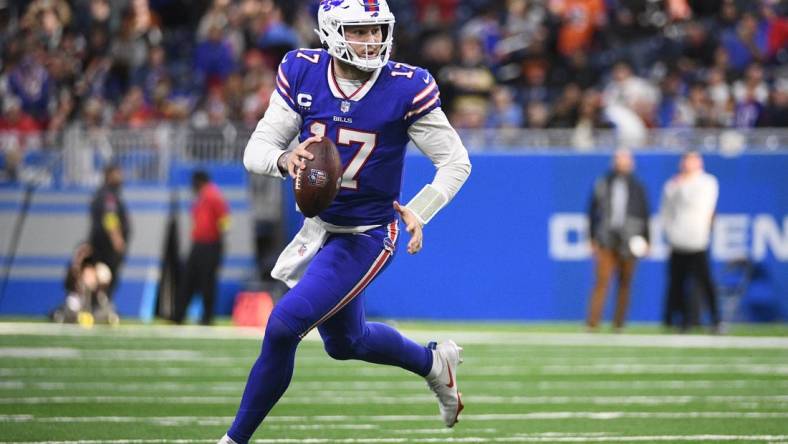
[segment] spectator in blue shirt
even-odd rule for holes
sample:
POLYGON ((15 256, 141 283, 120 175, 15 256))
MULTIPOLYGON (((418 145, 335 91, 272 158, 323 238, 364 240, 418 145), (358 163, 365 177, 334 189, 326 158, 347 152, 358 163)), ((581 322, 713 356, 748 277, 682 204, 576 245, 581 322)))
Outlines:
POLYGON ((48 109, 51 91, 51 80, 48 71, 40 61, 44 55, 41 48, 36 48, 34 52, 25 56, 17 66, 10 71, 8 79, 8 89, 12 94, 20 99, 23 111, 33 117, 41 124, 45 124, 48 119, 48 109))
POLYGON ((215 26, 210 29, 207 39, 202 42, 195 48, 194 61, 195 70, 199 77, 198 82, 207 91, 211 86, 223 83, 226 78, 235 70, 236 64, 231 46, 225 41, 223 31, 220 27, 215 26))
POLYGON ((522 108, 514 101, 513 94, 510 88, 503 86, 499 86, 492 91, 492 105, 491 110, 488 116, 486 126, 489 128, 517 128, 522 127, 524 121, 522 108))
POLYGON ((760 26, 756 16, 750 13, 745 13, 742 17, 735 30, 730 30, 725 33, 722 38, 723 45, 728 53, 731 67, 738 72, 743 72, 751 63, 761 61, 767 49, 767 36, 764 27, 760 26))

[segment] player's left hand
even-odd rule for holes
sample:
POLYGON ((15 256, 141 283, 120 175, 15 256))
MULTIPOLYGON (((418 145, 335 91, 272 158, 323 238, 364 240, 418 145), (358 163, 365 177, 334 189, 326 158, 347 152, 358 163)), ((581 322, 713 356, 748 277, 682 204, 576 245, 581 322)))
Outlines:
POLYGON ((422 225, 418 219, 411 210, 395 201, 393 204, 395 210, 399 213, 400 217, 406 225, 406 230, 411 236, 407 246, 407 250, 409 254, 416 254, 422 249, 423 241, 423 236, 422 225))

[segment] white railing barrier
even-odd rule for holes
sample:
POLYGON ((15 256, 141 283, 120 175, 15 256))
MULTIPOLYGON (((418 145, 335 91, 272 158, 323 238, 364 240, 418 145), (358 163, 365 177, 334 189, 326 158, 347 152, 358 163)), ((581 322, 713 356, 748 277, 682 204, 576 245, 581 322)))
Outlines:
MULTIPOLYGON (((163 124, 140 129, 118 128, 87 128, 78 123, 58 134, 24 135, 13 132, 0 132, 0 151, 5 155, 14 150, 29 154, 39 150, 53 154, 62 154, 51 168, 61 170, 63 184, 94 187, 100 183, 103 167, 110 162, 120 163, 129 182, 165 183, 174 162, 199 163, 240 163, 246 143, 253 129, 240 124, 225 124, 221 126, 197 128, 187 124, 163 124)), ((472 152, 498 151, 517 152, 556 150, 575 152, 607 151, 621 147, 642 150, 679 151, 690 149, 733 155, 743 152, 788 152, 788 129, 782 128, 740 130, 736 129, 665 129, 651 130, 639 139, 623 141, 615 130, 599 130, 581 127, 574 129, 497 129, 459 130, 465 144, 472 152)), ((41 164, 28 166, 28 172, 41 168, 41 164)), ((24 179, 31 174, 25 174, 24 166, 18 177, 24 179)))

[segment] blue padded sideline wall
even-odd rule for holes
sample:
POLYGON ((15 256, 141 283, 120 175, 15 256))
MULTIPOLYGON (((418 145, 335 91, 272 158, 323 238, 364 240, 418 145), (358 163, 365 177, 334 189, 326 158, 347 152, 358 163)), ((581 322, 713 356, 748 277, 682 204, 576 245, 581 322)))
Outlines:
MULTIPOLYGON (((571 320, 584 319, 593 273, 584 218, 593 181, 609 167, 609 154, 558 154, 473 154, 473 173, 455 200, 424 229, 424 251, 413 257, 404 252, 408 235, 404 231, 395 260, 366 293, 368 315, 391 318, 571 320)), ((719 178, 720 197, 712 247, 715 277, 720 281, 727 279, 723 266, 728 261, 741 256, 753 257, 759 264, 759 272, 742 301, 740 316, 748 320, 788 319, 788 159, 786 154, 748 154, 737 157, 706 156, 707 170, 719 178)), ((652 227, 653 246, 650 257, 639 263, 634 283, 629 319, 641 321, 661 320, 667 251, 656 220, 652 227)), ((678 153, 636 153, 637 172, 648 189, 652 214, 657 214, 662 184, 676 171, 679 159, 678 153)), ((403 189, 403 201, 410 199, 423 184, 432 180, 434 168, 423 155, 408 156, 403 189)))
MULTIPOLYGON (((425 250, 413 257, 403 251, 408 236, 403 233, 395 260, 365 293, 368 315, 386 318, 539 320, 579 320, 584 318, 593 269, 587 246, 584 215, 593 181, 608 168, 609 155, 552 152, 531 154, 473 154, 473 175, 456 199, 425 228, 425 250)), ((716 278, 724 280, 724 263, 744 255, 759 262, 759 272, 742 301, 741 319, 751 320, 788 319, 788 192, 788 154, 748 154, 737 157, 706 156, 707 169, 719 178, 721 193, 712 251, 716 278)), ((38 193, 25 230, 6 297, 0 304, 0 314, 43 315, 62 301, 62 280, 65 264, 74 246, 87 232, 87 203, 91 193, 82 189, 38 193)), ((169 189, 132 186, 125 191, 134 215, 135 234, 117 301, 123 316, 137 316, 158 264, 169 199, 169 189)), ((219 313, 229 314, 235 294, 253 272, 252 232, 244 174, 239 164, 212 173, 239 181, 226 188, 232 207, 234 224, 222 278, 219 313)), ((629 319, 654 321, 660 319, 664 288, 666 249, 656 222, 652 227, 654 242, 650 257, 638 264, 629 319)), ((648 188, 652 212, 656 216, 661 185, 676 171, 679 156, 675 153, 637 153, 637 172, 648 188)), ((402 200, 406 201, 433 177, 434 167, 422 155, 407 156, 402 200)), ((5 254, 21 196, 20 190, 0 190, 0 254, 5 254)), ((189 192, 184 187, 188 175, 186 170, 172 173, 181 197, 181 247, 187 249, 189 192)), ((301 223, 294 214, 290 182, 283 182, 289 198, 289 232, 294 233, 301 223)))
MULTIPOLYGON (((40 189, 35 192, 24 226, 5 295, 0 302, 0 314, 27 315, 45 315, 62 303, 64 296, 63 282, 67 263, 78 243, 86 239, 89 228, 88 209, 93 190, 83 189, 40 189)), ((190 211, 192 196, 189 186, 193 165, 183 164, 173 168, 170 186, 125 186, 123 193, 131 216, 132 234, 127 260, 121 271, 121 281, 114 300, 122 317, 137 317, 151 306, 143 300, 155 293, 173 189, 177 195, 181 257, 185 260, 190 244, 190 211)), ((226 237, 225 257, 220 276, 221 281, 216 310, 229 314, 236 294, 246 280, 253 278, 254 266, 253 225, 251 220, 246 175, 241 165, 208 165, 209 173, 220 186, 230 206, 232 223, 230 231, 226 237)), ((0 189, 0 260, 4 263, 24 192, 22 188, 9 187, 0 189)))

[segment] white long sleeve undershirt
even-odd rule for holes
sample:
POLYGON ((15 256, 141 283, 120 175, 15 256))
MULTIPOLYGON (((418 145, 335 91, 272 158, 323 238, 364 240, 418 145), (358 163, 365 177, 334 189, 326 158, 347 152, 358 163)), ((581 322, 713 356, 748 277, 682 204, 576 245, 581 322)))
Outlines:
MULTIPOLYGON (((430 158, 437 170, 431 185, 445 196, 447 203, 454 197, 469 175, 471 168, 467 150, 456 132, 441 109, 436 108, 409 126, 408 135, 420 151, 430 158)), ((273 91, 269 107, 264 116, 259 122, 245 149, 243 162, 246 169, 251 172, 283 178, 276 161, 290 145, 299 133, 302 123, 302 117, 290 108, 277 93, 273 91)))
POLYGON ((297 136, 302 122, 301 116, 291 109, 275 90, 271 96, 268 108, 264 116, 258 123, 245 148, 243 162, 246 169, 253 173, 262 174, 276 177, 284 178, 277 165, 277 161, 283 151, 287 149, 297 136))

